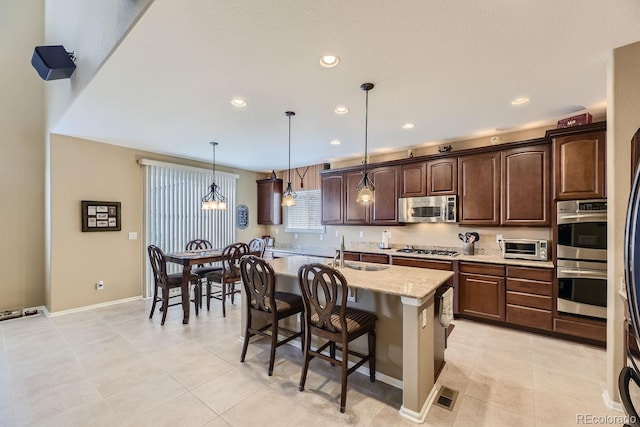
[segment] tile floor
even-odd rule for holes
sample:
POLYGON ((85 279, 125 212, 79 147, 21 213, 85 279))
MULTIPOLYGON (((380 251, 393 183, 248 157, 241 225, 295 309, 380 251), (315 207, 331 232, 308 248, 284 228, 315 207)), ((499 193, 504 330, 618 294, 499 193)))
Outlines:
MULTIPOLYGON (((165 326, 160 326, 160 312, 148 321, 148 301, 141 300, 83 312, 50 318, 40 316, 0 322, 0 426, 301 426, 389 426, 416 425, 400 417, 401 391, 380 382, 371 385, 365 375, 355 373, 350 377, 346 414, 339 413, 339 370, 317 359, 312 362, 306 389, 302 394, 297 388, 301 366, 300 350, 290 346, 279 347, 273 377, 267 376, 268 346, 261 341, 250 345, 246 363, 239 363, 240 306, 229 306, 226 318, 221 318, 219 304, 183 326, 180 307, 170 307, 165 326)), ((621 415, 605 408, 600 395, 605 381, 605 352, 599 349, 468 321, 458 320, 446 353, 447 364, 438 382, 461 392, 452 411, 432 406, 426 425, 437 426, 576 426, 576 414, 621 415)))

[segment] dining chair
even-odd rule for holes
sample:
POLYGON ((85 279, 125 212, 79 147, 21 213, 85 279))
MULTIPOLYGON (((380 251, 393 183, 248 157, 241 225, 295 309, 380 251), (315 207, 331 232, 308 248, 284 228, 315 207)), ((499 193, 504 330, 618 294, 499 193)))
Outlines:
POLYGON ((271 342, 268 375, 272 377, 276 348, 300 336, 304 349, 304 336, 303 301, 300 295, 277 291, 277 286, 275 274, 271 265, 256 255, 244 255, 240 261, 240 271, 247 301, 246 322, 243 347, 240 361, 244 362, 250 338, 256 335, 269 338, 271 342), (279 320, 299 314, 301 324, 300 331, 295 331, 279 326, 279 320), (278 341, 279 331, 285 331, 289 336, 278 341), (254 326, 253 319, 255 319, 260 327, 254 326), (270 333, 265 332, 270 329, 270 333))
MULTIPOLYGON (((202 297, 206 297, 206 294, 211 292, 210 288, 211 284, 209 280, 207 280, 206 275, 212 272, 218 272, 222 270, 222 266, 210 264, 201 264, 192 269, 191 272, 199 277, 202 286, 203 283, 206 287, 205 294, 200 297, 200 307, 202 307, 202 297)), ((190 241, 186 245, 185 250, 189 251, 204 250, 212 250, 213 246, 210 241, 203 239, 195 239, 190 241)))
MULTIPOLYGON (((149 258, 153 272, 154 280, 154 293, 151 311, 149 316, 150 320, 153 316, 157 302, 162 302, 161 310, 163 314, 162 316, 161 325, 164 325, 167 314, 168 307, 181 304, 181 302, 169 304, 169 299, 180 295, 170 296, 170 289, 181 288, 183 279, 183 273, 176 273, 168 274, 165 255, 161 249, 154 245, 148 245, 148 252, 149 258), (162 289, 162 296, 158 298, 158 289, 162 289)), ((199 301, 201 292, 200 287, 200 280, 197 275, 191 274, 190 283, 194 285, 194 292, 195 296, 194 300, 196 316, 199 314, 199 301)))
POLYGON ((369 361, 369 374, 371 382, 375 382, 376 335, 375 330, 377 315, 347 306, 347 297, 348 291, 346 278, 337 270, 325 264, 315 263, 301 266, 298 272, 298 279, 302 294, 304 306, 305 332, 304 363, 299 386, 300 391, 304 390, 310 360, 316 357, 329 361, 332 365, 339 364, 342 370, 341 375, 341 389, 340 412, 345 413, 347 385, 347 377, 365 363, 369 361), (368 333, 368 354, 363 354, 349 349, 349 342, 368 333), (327 341, 315 350, 311 350, 311 341, 312 335, 327 341), (348 366, 348 357, 351 354, 361 359, 350 368, 348 366), (341 359, 336 359, 336 349, 341 352, 341 359), (329 355, 321 353, 329 347, 329 355))
POLYGON ((261 258, 264 257, 265 247, 265 240, 261 238, 255 238, 250 241, 248 245, 249 247, 249 252, 253 255, 257 256, 261 258))
POLYGON ((212 292, 211 287, 207 285, 207 310, 210 310, 210 302, 211 298, 222 300, 223 317, 226 317, 226 298, 230 295, 231 303, 234 304, 234 297, 236 293, 240 293, 240 289, 236 289, 235 284, 241 280, 239 265, 240 258, 249 253, 249 246, 245 243, 234 243, 224 248, 222 252, 222 270, 216 271, 207 274, 206 278, 211 285, 219 284, 220 290, 216 292, 212 292))

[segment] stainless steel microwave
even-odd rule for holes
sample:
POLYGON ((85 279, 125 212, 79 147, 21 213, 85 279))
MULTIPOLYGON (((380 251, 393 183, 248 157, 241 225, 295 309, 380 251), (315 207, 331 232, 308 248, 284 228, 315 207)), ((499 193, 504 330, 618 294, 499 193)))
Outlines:
POLYGON ((453 223, 457 222, 457 196, 432 196, 428 197, 423 197, 401 198, 398 200, 399 210, 399 221, 405 223, 440 222, 446 222, 453 223))
POLYGON ((548 261, 549 256, 548 249, 548 240, 518 239, 503 239, 502 244, 503 258, 516 259, 521 259, 543 261, 548 261))

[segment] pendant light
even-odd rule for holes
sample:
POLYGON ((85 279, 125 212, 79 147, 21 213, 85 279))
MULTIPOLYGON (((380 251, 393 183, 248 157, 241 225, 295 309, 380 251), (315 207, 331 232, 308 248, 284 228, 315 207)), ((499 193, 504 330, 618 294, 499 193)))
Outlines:
POLYGON ((288 177, 288 181, 286 189, 283 193, 283 196, 281 206, 295 206, 296 204, 295 199, 297 194, 292 190, 291 183, 291 121, 291 116, 295 116, 295 112, 288 111, 284 113, 288 117, 289 123, 289 142, 288 140, 289 148, 288 146, 289 152, 288 177))
POLYGON ((374 201, 374 197, 373 193, 375 189, 374 184, 368 176, 368 171, 367 169, 368 163, 368 95, 370 90, 374 88, 374 84, 370 83, 364 83, 359 87, 366 92, 365 105, 365 147, 364 158, 363 177, 356 187, 358 193, 356 202, 366 204, 374 201))
POLYGON ((209 188, 209 192, 202 198, 202 210, 225 210, 227 207, 227 201, 226 197, 221 194, 219 190, 220 187, 215 183, 216 166, 215 155, 215 150, 218 143, 216 142, 210 142, 213 148, 213 161, 212 165, 213 179, 211 184, 209 188))

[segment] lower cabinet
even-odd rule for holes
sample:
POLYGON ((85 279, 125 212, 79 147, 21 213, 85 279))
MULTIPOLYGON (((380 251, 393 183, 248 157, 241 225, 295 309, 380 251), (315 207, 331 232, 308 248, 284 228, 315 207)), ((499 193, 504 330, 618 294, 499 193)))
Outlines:
POLYGON ((551 331, 552 329, 552 290, 553 270, 535 268, 507 266, 506 273, 507 282, 506 293, 506 322, 551 331))
POLYGON ((459 269, 459 297, 458 308, 460 313, 471 316, 484 318, 501 321, 505 321, 505 284, 504 271, 505 269, 503 265, 460 262, 459 269))

